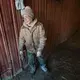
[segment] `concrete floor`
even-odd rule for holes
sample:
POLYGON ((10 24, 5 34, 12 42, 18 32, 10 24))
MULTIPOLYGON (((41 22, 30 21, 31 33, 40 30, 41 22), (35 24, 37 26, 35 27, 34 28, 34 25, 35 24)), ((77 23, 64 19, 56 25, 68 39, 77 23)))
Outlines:
MULTIPOLYGON (((80 80, 80 38, 79 34, 80 36, 80 31, 78 32, 70 38, 70 39, 63 43, 57 46, 54 51, 50 52, 53 53, 48 57, 47 61, 47 65, 49 69, 50 73, 49 75, 44 73, 45 72, 42 72, 40 68, 39 68, 34 76, 34 80, 80 80)), ((19 80, 31 80, 31 77, 27 69, 24 70, 26 71, 24 71, 18 75, 17 75, 19 78, 19 80)))

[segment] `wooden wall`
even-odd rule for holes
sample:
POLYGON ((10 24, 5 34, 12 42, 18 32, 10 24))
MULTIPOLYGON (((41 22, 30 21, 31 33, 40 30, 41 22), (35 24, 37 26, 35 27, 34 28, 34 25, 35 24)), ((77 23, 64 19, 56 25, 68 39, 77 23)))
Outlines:
POLYGON ((35 14, 39 21, 41 21, 43 23, 47 33, 48 41, 47 39, 48 48, 51 48, 53 43, 53 45, 55 45, 60 43, 64 41, 72 35, 77 28, 79 24, 80 19, 79 21, 79 19, 80 15, 79 17, 80 11, 79 12, 80 8, 79 10, 80 7, 78 5, 78 0, 61 0, 61 1, 59 0, 61 2, 57 2, 58 0, 57 1, 55 0, 29 0, 31 1, 25 0, 25 5, 30 5, 33 9, 35 14))
MULTIPOLYGON (((44 27, 46 31, 47 41, 45 51, 48 56, 49 54, 49 52, 53 49, 54 49, 55 46, 71 37, 71 36, 80 26, 80 8, 79 4, 80 4, 79 0, 61 0, 60 2, 56 2, 56 0, 24 0, 25 5, 27 5, 31 6, 35 14, 35 17, 44 24, 44 27)), ((11 60, 13 64, 12 65, 15 73, 16 72, 19 70, 20 66, 20 62, 18 54, 18 38, 19 32, 22 22, 21 15, 20 17, 20 12, 15 10, 15 4, 14 0, 0 0, 0 63, 3 67, 4 66, 2 70, 9 69, 7 68, 11 67, 11 62, 10 64, 11 60)))

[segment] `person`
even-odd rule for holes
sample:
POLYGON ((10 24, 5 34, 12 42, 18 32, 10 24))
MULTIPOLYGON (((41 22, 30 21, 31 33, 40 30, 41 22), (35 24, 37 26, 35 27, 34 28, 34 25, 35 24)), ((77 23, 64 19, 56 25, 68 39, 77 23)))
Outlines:
POLYGON ((23 56, 23 45, 25 45, 27 49, 28 62, 30 67, 30 73, 33 74, 34 74, 36 70, 35 61, 35 54, 36 56, 38 61, 40 65, 40 67, 42 70, 42 71, 46 72, 49 70, 47 68, 44 60, 42 54, 43 49, 45 45, 45 43, 47 39, 45 36, 45 31, 42 23, 37 20, 34 16, 33 10, 32 10, 30 6, 26 6, 21 12, 22 17, 24 20, 23 25, 21 27, 19 35, 19 50, 20 56, 23 56))

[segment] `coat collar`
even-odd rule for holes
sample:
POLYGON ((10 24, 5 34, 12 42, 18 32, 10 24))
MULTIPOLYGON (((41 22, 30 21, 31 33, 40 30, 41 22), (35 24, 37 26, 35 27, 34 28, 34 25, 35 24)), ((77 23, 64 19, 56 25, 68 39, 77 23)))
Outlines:
POLYGON ((26 25, 23 21, 23 26, 28 27, 26 28, 31 28, 35 26, 34 25, 37 23, 37 19, 35 19, 28 25, 26 25), (30 26, 31 27, 29 27, 29 26, 30 26))
POLYGON ((35 20, 33 21, 28 25, 26 25, 23 21, 23 28, 27 28, 28 29, 30 33, 34 32, 34 31, 36 28, 35 24, 37 23, 37 19, 33 19, 35 20), (29 28, 29 26, 30 26, 30 27, 29 28))

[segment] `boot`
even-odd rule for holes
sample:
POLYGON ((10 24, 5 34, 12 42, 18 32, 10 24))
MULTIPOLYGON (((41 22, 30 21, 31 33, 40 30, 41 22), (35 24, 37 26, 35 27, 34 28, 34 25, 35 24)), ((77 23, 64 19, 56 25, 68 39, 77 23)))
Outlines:
POLYGON ((44 72, 48 72, 48 70, 45 65, 41 65, 43 66, 40 66, 41 70, 44 72))

